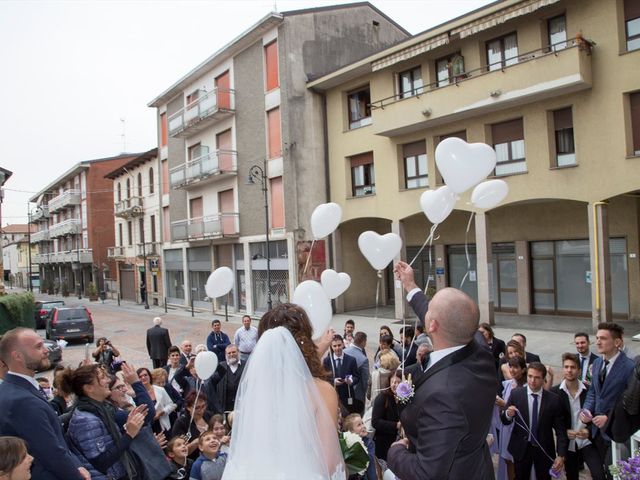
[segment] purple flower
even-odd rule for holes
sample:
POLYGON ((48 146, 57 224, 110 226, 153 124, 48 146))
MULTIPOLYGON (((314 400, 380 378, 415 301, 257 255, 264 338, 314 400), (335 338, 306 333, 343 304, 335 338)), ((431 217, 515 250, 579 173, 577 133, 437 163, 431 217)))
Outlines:
POLYGON ((413 389, 411 385, 410 385, 406 382, 402 381, 397 387, 396 392, 397 396, 405 398, 407 398, 413 393, 413 389))

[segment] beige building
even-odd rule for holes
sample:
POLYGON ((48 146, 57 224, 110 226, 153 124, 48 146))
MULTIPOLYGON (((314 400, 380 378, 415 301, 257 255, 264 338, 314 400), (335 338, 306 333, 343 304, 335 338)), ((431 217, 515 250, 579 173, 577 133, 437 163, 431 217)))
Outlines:
MULTIPOLYGON (((477 212, 472 223, 469 191, 461 196, 454 211, 438 228, 430 260, 427 247, 413 263, 424 286, 430 276, 437 287, 454 286, 464 290, 479 301, 483 320, 492 320, 494 311, 592 316, 594 322, 611 318, 640 319, 640 276, 638 260, 640 220, 640 9, 637 2, 618 0, 506 0, 492 4, 417 35, 400 44, 308 83, 309 88, 326 94, 331 198, 343 207, 343 220, 334 238, 334 267, 357 279, 336 307, 345 311, 374 306, 377 275, 358 251, 357 238, 362 231, 396 232, 405 240, 401 258, 412 261, 432 228, 419 205, 420 194, 443 184, 434 159, 436 144, 450 135, 491 145, 497 152, 497 164, 492 176, 506 180, 510 190, 506 200, 489 212, 477 212)), ((395 305, 396 317, 408 314, 401 290, 395 286, 389 267, 383 276, 382 303, 395 305)))

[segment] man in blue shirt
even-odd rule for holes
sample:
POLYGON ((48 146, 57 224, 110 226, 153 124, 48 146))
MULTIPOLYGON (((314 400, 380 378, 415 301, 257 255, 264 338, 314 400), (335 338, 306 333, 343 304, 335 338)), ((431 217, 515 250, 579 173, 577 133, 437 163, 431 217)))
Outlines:
POLYGON ((208 350, 216 354, 219 362, 225 361, 225 349, 231 343, 228 335, 221 331, 221 322, 216 319, 212 321, 212 332, 208 335, 206 343, 208 350))

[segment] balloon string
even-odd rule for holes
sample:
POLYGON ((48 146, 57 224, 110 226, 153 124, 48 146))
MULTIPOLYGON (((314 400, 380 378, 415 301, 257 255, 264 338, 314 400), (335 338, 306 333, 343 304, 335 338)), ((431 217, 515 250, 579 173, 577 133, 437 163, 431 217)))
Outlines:
POLYGON ((434 237, 434 233, 438 225, 439 224, 435 224, 431 226, 430 233, 429 235, 422 246, 411 261, 409 262, 409 266, 412 266, 415 261, 419 256, 426 246, 428 243, 431 247, 431 243, 433 242, 434 237))
POLYGON ((191 430, 191 426, 193 422, 195 411, 195 410, 200 392, 201 389, 204 383, 197 378, 196 377, 196 381, 197 391, 194 403, 192 409, 192 411, 189 424, 187 431, 188 432, 192 431, 191 430))
POLYGON ((302 280, 304 280, 312 255, 312 251, 315 243, 315 239, 313 239, 311 245, 310 249, 308 253, 307 259, 305 265, 302 276, 302 280))
POLYGON ((379 294, 381 285, 382 271, 378 269, 377 274, 378 278, 377 282, 375 298, 375 315, 374 320, 377 320, 378 314, 379 294))
POLYGON ((469 276, 471 263, 470 258, 468 246, 468 236, 471 224, 474 217, 475 212, 472 212, 469 219, 465 235, 465 254, 467 262, 467 270, 460 284, 460 290, 462 288, 468 276, 469 276))
POLYGON ((525 430, 531 437, 540 448, 545 455, 553 462, 556 460, 550 456, 542 446, 532 432, 528 426, 526 421, 518 410, 516 410, 517 416, 519 417, 515 419, 515 423, 525 430), (521 420, 522 423, 518 422, 518 418, 521 420))

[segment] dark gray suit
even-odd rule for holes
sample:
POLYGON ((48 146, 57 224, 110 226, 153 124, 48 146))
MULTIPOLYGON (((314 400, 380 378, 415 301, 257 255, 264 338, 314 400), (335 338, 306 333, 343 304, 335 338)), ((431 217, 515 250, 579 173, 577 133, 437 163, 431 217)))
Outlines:
POLYGON ((168 356, 168 350, 172 345, 170 340, 169 331, 165 328, 156 325, 147 330, 146 340, 146 344, 149 355, 153 362, 153 368, 162 368, 167 364, 168 356))

